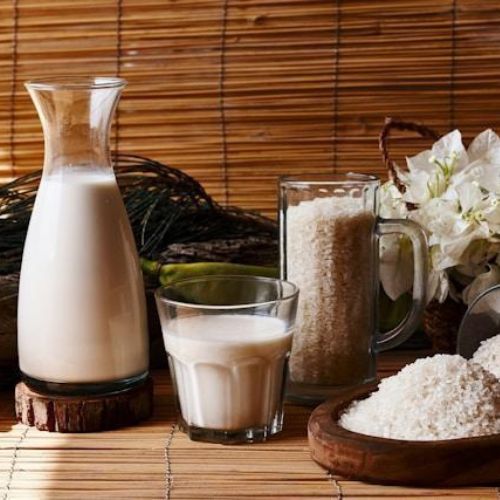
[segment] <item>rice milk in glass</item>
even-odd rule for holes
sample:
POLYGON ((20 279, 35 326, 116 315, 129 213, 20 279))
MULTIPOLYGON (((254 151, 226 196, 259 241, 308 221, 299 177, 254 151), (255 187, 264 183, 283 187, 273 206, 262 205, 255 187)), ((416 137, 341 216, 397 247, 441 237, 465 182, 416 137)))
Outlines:
POLYGON ((298 290, 291 283, 265 278, 237 276, 207 276, 182 281, 157 291, 157 301, 170 368, 174 381, 183 428, 192 439, 228 443, 261 441, 282 429, 283 397, 288 359, 291 348, 298 290))

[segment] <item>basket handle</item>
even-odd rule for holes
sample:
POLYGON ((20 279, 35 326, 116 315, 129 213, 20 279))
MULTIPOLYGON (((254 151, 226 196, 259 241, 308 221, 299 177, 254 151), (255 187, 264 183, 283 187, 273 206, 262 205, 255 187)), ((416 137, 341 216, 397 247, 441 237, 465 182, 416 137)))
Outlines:
POLYGON ((391 179, 401 194, 404 194, 406 187, 399 178, 395 166, 395 162, 391 159, 388 146, 390 134, 392 130, 407 131, 414 132, 424 138, 434 139, 434 141, 438 140, 439 136, 435 131, 430 128, 418 123, 404 121, 390 117, 386 117, 385 122, 379 137, 379 148, 386 168, 391 179))

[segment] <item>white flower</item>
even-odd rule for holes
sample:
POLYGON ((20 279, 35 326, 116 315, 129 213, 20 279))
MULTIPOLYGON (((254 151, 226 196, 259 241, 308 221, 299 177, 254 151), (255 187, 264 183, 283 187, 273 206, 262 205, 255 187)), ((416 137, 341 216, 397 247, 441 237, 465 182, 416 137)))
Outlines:
POLYGON ((379 215, 383 218, 406 218, 408 211, 406 204, 401 193, 391 180, 381 186, 379 204, 380 204, 379 215))
POLYGON ((449 284, 448 275, 443 271, 438 271, 431 269, 429 273, 427 288, 427 296, 429 301, 429 298, 434 298, 441 303, 445 300, 448 295, 449 291, 449 284))
MULTIPOLYGON (((382 189, 380 199, 380 216, 395 218, 408 218, 420 224, 428 235, 430 270, 428 286, 428 298, 444 301, 449 294, 457 296, 458 292, 455 285, 465 286, 462 299, 467 302, 486 286, 500 282, 500 257, 498 253, 500 249, 500 138, 491 130, 485 130, 474 139, 467 150, 463 146, 460 132, 456 130, 438 140, 431 148, 407 159, 408 172, 398 170, 398 174, 406 189, 402 196, 392 182, 386 183, 382 189), (414 204, 413 210, 408 210, 406 203, 414 204)), ((381 280, 387 294, 393 299, 410 288, 412 276, 411 251, 405 238, 392 236, 384 238, 381 247, 381 280)))
POLYGON ((472 169, 478 168, 477 176, 477 180, 480 186, 488 191, 498 194, 500 193, 500 138, 491 129, 487 129, 477 136, 471 143, 468 149, 468 153, 470 164, 467 168, 472 169))
POLYGON ((424 151, 415 156, 407 158, 408 173, 402 173, 401 177, 407 188, 404 199, 411 203, 422 204, 433 198, 441 196, 446 190, 453 175, 463 170, 469 164, 468 154, 462 143, 460 131, 456 130, 438 140, 433 146, 431 150, 424 151))
POLYGON ((491 194, 484 200, 483 206, 481 208, 481 216, 488 225, 489 228, 492 235, 500 235, 500 196, 491 194))
POLYGON ((421 170, 429 173, 433 173, 435 169, 435 161, 436 159, 442 162, 447 159, 453 158, 453 163, 455 172, 459 172, 469 164, 468 154, 463 145, 461 134, 457 129, 440 138, 432 147, 431 150, 427 150, 407 159, 408 168, 410 172, 413 172, 421 170))

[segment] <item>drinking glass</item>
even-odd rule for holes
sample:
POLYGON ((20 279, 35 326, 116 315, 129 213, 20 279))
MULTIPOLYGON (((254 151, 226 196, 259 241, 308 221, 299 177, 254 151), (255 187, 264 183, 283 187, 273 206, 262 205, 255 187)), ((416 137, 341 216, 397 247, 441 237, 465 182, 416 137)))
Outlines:
POLYGON ((295 319, 298 290, 292 283, 275 279, 250 276, 203 276, 179 281, 156 291, 156 300, 183 430, 194 440, 217 442, 225 444, 262 441, 281 430, 283 419, 283 398, 288 357, 290 352, 295 319))
POLYGON ((280 233, 281 277, 295 283, 301 291, 297 315, 297 324, 290 361, 290 373, 288 393, 291 399, 306 403, 321 401, 340 389, 374 381, 376 374, 375 353, 395 346, 408 338, 418 325, 424 305, 427 274, 427 247, 425 234, 419 226, 411 221, 391 219, 382 220, 377 217, 377 193, 381 182, 373 175, 343 174, 281 178, 280 183, 280 233), (409 238, 413 247, 414 263, 413 302, 408 315, 396 328, 383 334, 377 331, 378 297, 379 284, 378 273, 379 235, 399 233, 409 238))

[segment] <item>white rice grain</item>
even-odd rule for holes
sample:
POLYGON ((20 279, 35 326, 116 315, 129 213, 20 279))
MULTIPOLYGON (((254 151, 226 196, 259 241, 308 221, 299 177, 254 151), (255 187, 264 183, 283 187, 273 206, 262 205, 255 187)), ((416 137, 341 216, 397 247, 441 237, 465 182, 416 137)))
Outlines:
POLYGON ((286 247, 287 279, 297 284, 300 290, 297 324, 290 362, 290 377, 293 382, 326 385, 351 385, 362 382, 373 375, 372 342, 375 297, 374 266, 374 240, 373 231, 375 220, 373 213, 364 207, 362 198, 345 197, 316 198, 288 208, 286 226, 286 247))
POLYGON ((500 334, 499 334, 491 338, 485 340, 481 342, 480 346, 474 354, 472 360, 476 363, 480 364, 483 368, 494 374, 498 378, 500 378, 500 334))
POLYGON ((470 437, 500 433, 500 381, 490 373, 474 362, 470 362, 457 355, 436 355, 432 357, 421 359, 403 368, 398 374, 382 380, 377 391, 373 393, 366 399, 352 403, 341 416, 339 423, 345 428, 358 433, 389 438, 409 440, 438 440, 470 437))

